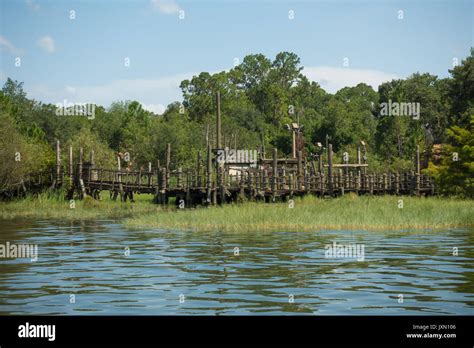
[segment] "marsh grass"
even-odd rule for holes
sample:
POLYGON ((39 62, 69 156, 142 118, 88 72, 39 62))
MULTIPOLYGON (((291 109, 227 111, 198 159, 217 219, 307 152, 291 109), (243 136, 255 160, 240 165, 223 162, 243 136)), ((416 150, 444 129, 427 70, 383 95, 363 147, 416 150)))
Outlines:
POLYGON ((0 202, 0 219, 17 219, 24 218, 47 219, 76 220, 89 220, 101 218, 114 219, 121 219, 139 214, 154 213, 161 209, 159 206, 151 203, 152 195, 136 195, 134 203, 128 202, 113 201, 109 196, 108 192, 104 190, 100 201, 87 197, 83 200, 74 199, 75 208, 71 208, 71 202, 65 199, 63 194, 49 193, 44 193, 34 196, 30 196, 10 202, 0 202))
POLYGON ((152 195, 135 195, 135 203, 114 201, 109 198, 108 192, 103 192, 101 201, 97 201, 89 197, 83 200, 75 200, 75 208, 71 209, 69 201, 64 199, 64 195, 52 193, 43 193, 38 196, 0 203, 0 219, 14 219, 21 218, 74 220, 109 219, 121 220, 127 227, 213 231, 310 231, 326 229, 373 230, 431 229, 455 227, 474 227, 474 201, 433 197, 359 196, 350 194, 336 199, 322 199, 310 196, 300 199, 295 199, 293 208, 286 202, 268 204, 253 202, 220 206, 216 207, 189 209, 162 208, 158 205, 152 203, 152 195), (403 208, 399 209, 399 200, 403 200, 403 208))
POLYGON ((356 229, 371 230, 430 229, 465 226, 474 226, 474 205, 472 201, 449 199, 387 196, 363 196, 347 195, 341 198, 333 199, 321 199, 309 196, 299 200, 295 200, 294 207, 290 208, 289 203, 281 203, 267 204, 251 202, 239 205, 226 205, 221 207, 203 208, 179 211, 161 212, 157 214, 140 214, 124 221, 128 227, 146 227, 168 229, 204 230, 221 231, 311 231, 325 229, 356 229), (398 208, 400 199, 403 200, 403 208, 398 208))

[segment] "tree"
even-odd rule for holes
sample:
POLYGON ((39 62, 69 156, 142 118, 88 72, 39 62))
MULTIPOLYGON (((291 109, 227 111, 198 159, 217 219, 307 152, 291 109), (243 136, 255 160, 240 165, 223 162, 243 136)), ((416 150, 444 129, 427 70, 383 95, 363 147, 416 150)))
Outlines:
POLYGON ((470 128, 463 128, 456 125, 449 128, 447 132, 448 143, 443 146, 441 163, 438 165, 431 162, 427 172, 435 176, 439 190, 443 194, 457 195, 464 197, 474 198, 474 114, 470 119, 470 128))
POLYGON ((471 48, 470 55, 457 66, 450 70, 449 71, 453 78, 449 80, 448 87, 448 96, 450 99, 451 106, 450 115, 450 125, 457 125, 463 128, 468 128, 470 121, 470 117, 474 112, 474 48, 471 48))

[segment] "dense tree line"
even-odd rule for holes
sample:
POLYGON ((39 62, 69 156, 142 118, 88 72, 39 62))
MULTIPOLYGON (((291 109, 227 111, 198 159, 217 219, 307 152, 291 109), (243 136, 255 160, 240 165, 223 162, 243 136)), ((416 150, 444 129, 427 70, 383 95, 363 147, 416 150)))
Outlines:
POLYGON ((303 128, 305 153, 314 152, 316 142, 324 143, 327 135, 337 155, 347 150, 354 160, 355 150, 362 139, 367 144, 370 164, 373 170, 412 170, 415 147, 419 145, 424 155, 424 170, 436 176, 442 193, 473 197, 474 141, 472 130, 474 122, 474 49, 471 54, 459 65, 450 70, 451 77, 442 79, 427 73, 416 73, 405 79, 393 80, 380 85, 377 92, 363 82, 354 87, 346 87, 333 94, 325 92, 318 83, 310 81, 303 75, 299 57, 295 53, 281 52, 272 61, 261 54, 247 55, 241 64, 230 70, 212 74, 204 72, 180 83, 184 101, 170 104, 162 116, 147 111, 136 101, 116 101, 107 109, 102 106, 96 106, 93 120, 83 116, 58 116, 54 105, 46 104, 27 98, 21 82, 8 79, 0 93, 0 188, 4 188, 27 174, 46 170, 54 165, 54 148, 57 138, 63 145, 72 145, 77 153, 79 146, 95 150, 97 165, 105 167, 115 167, 115 154, 129 152, 132 166, 137 168, 158 160, 164 161, 166 144, 172 143, 172 165, 192 166, 199 150, 205 150, 206 135, 215 140, 215 92, 220 91, 225 145, 246 149, 278 147, 282 155, 291 154, 291 135, 284 125, 299 121, 303 128), (420 107, 417 117, 389 115, 383 113, 384 105, 395 103, 419 103, 420 107), (16 153, 21 153, 21 162, 14 157, 16 153))

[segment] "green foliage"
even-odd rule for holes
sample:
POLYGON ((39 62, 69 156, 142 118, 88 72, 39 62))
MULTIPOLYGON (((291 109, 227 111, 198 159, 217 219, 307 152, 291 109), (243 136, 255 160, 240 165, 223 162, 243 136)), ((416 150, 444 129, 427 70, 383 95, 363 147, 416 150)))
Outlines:
POLYGON ((447 135, 449 143, 444 146, 442 160, 440 165, 430 164, 428 171, 434 175, 437 181, 440 192, 444 194, 457 195, 463 197, 474 198, 474 115, 472 115, 469 129, 458 126, 453 126, 447 130, 447 135))
POLYGON ((357 157, 357 149, 362 139, 367 145, 370 171, 404 171, 412 168, 416 145, 421 146, 425 167, 431 157, 433 144, 444 144, 445 153, 440 163, 431 163, 430 170, 436 174, 443 193, 456 194, 472 197, 472 155, 469 119, 474 113, 473 49, 471 55, 450 71, 452 76, 444 79, 425 73, 415 73, 406 79, 384 82, 376 91, 364 83, 342 89, 333 95, 325 92, 318 83, 309 81, 302 73, 303 68, 299 56, 290 52, 279 52, 273 60, 261 54, 247 55, 240 64, 229 70, 216 73, 203 72, 180 84, 184 101, 170 104, 162 116, 147 111, 136 101, 116 101, 107 108, 96 106, 93 120, 83 116, 58 116, 54 105, 44 104, 28 99, 21 83, 8 78, 0 94, 0 161, 0 185, 7 186, 31 173, 54 168, 53 151, 57 139, 63 147, 63 166, 67 165, 67 146, 72 145, 77 159, 79 147, 84 147, 84 160, 87 161, 91 149, 95 150, 95 161, 98 166, 116 168, 116 154, 128 152, 131 158, 130 166, 135 169, 146 168, 149 161, 155 168, 157 160, 164 164, 167 142, 172 144, 171 168, 194 167, 198 152, 206 153, 206 132, 214 147, 215 142, 216 92, 220 92, 223 136, 223 146, 236 146, 241 149, 254 149, 264 146, 268 155, 271 147, 278 147, 280 155, 289 155, 291 151, 291 133, 284 126, 298 121, 303 127, 304 149, 307 154, 316 152, 316 141, 324 144, 327 135, 336 153, 335 160, 339 161, 343 152, 348 152, 352 163, 357 157), (390 102, 420 103, 420 119, 407 116, 382 116, 380 104, 390 102), (459 153, 461 160, 452 164, 446 156, 449 151, 459 153), (18 150, 22 155, 22 163, 17 163, 12 156, 18 150))
POLYGON ((28 181, 28 176, 37 174, 47 170, 51 167, 54 159, 54 153, 48 144, 39 139, 32 139, 20 133, 14 120, 9 114, 0 109, 0 190, 6 190, 24 181, 28 181))
POLYGON ((90 129, 86 128, 83 128, 68 141, 62 152, 62 162, 65 167, 68 162, 68 149, 71 145, 73 149, 73 158, 77 160, 79 157, 80 148, 83 147, 83 162, 89 161, 89 156, 92 149, 94 152, 94 162, 97 167, 109 169, 116 169, 116 156, 112 150, 108 146, 100 140, 96 134, 92 133, 90 129))
POLYGON ((450 98, 451 110, 450 117, 451 115, 451 123, 456 124, 461 127, 466 128, 469 126, 471 116, 474 112, 474 48, 471 48, 470 56, 461 62, 462 63, 450 71, 452 78, 448 82, 449 89, 448 92, 448 97, 450 98))

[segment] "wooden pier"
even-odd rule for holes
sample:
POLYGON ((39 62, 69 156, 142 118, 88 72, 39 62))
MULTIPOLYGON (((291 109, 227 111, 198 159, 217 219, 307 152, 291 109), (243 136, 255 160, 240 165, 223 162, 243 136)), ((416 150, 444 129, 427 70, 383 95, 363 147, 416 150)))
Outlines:
MULTIPOLYGON (((415 161, 415 170, 408 172, 371 173, 365 155, 361 156, 361 147, 358 148, 356 163, 333 163, 334 153, 331 145, 326 138, 326 149, 320 145, 320 152, 313 156, 304 155, 303 149, 297 149, 294 130, 292 156, 288 158, 278 157, 278 149, 273 149, 271 158, 266 158, 265 153, 259 152, 257 156, 243 161, 235 161, 219 160, 219 152, 238 153, 238 149, 222 148, 220 105, 220 97, 217 92, 216 101, 216 143, 213 149, 208 135, 205 157, 199 151, 194 168, 171 167, 171 144, 167 144, 165 165, 148 163, 146 170, 123 170, 122 165, 123 158, 117 156, 117 168, 100 168, 95 165, 93 150, 88 155, 88 161, 84 160, 83 148, 79 149, 79 158, 74 162, 72 146, 68 150, 68 162, 66 166, 61 163, 61 148, 59 140, 56 145, 56 165, 53 172, 41 174, 39 178, 32 178, 13 185, 11 196, 22 195, 48 188, 64 188, 64 183, 68 183, 69 196, 83 198, 86 194, 99 200, 101 191, 109 191, 112 198, 133 201, 136 194, 152 194, 156 203, 166 205, 172 197, 179 207, 190 207, 198 205, 211 205, 248 200, 259 200, 267 202, 283 201, 296 196, 313 195, 321 197, 331 197, 340 196, 348 193, 378 195, 431 195, 435 193, 434 181, 432 177, 421 174, 419 148, 416 149, 415 161)), ((293 124, 293 129, 298 129, 300 124, 293 124)))

